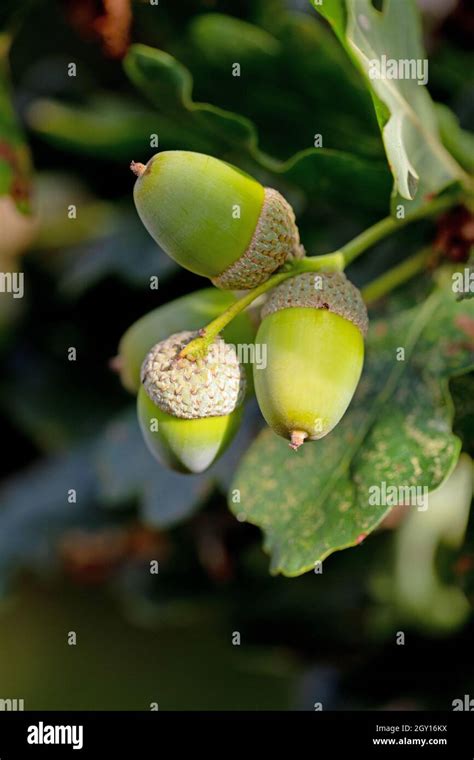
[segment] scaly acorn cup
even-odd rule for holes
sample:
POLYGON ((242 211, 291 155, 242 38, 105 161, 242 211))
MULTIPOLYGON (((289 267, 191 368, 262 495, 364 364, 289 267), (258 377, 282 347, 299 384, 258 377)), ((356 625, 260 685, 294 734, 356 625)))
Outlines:
POLYGON ((292 207, 276 190, 264 187, 253 178, 227 163, 200 153, 181 151, 164 151, 153 156, 146 165, 132 162, 131 168, 137 176, 134 191, 135 204, 142 222, 150 234, 168 255, 185 268, 197 274, 210 278, 214 285, 222 289, 251 289, 263 282, 288 259, 304 256, 292 207))
POLYGON ((239 426, 246 385, 245 371, 239 362, 234 348, 219 337, 214 341, 205 357, 194 361, 179 357, 180 352, 198 333, 190 331, 184 331, 173 335, 153 347, 144 360, 141 372, 142 385, 138 395, 137 409, 140 425, 149 450, 160 462, 180 472, 199 473, 207 469, 228 446, 239 426))
MULTIPOLYGON (((218 316, 235 302, 236 298, 233 293, 219 290, 209 287, 186 295, 162 305, 146 314, 130 326, 120 340, 117 357, 112 360, 111 364, 120 374, 121 380, 126 389, 133 393, 137 393, 140 386, 140 373, 142 364, 146 355, 155 344, 172 334, 185 330, 197 330, 218 316)), ((236 345, 249 345, 254 342, 256 329, 248 313, 243 311, 224 328, 222 336, 226 342, 236 345)), ((247 374, 248 385, 253 386, 251 364, 244 364, 247 374)))
POLYGON ((353 396, 361 374, 364 356, 364 338, 368 325, 367 311, 359 290, 340 272, 322 273, 306 273, 286 280, 272 292, 262 310, 262 322, 257 333, 256 342, 267 346, 267 367, 259 369, 254 366, 254 382, 257 399, 265 420, 277 434, 290 440, 290 446, 295 450, 307 440, 317 440, 331 431, 343 416, 353 396))

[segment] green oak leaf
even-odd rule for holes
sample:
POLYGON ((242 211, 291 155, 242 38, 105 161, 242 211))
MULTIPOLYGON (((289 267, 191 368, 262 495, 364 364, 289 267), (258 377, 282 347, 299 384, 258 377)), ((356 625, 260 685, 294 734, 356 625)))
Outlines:
MULTIPOLYGON (((280 31, 278 66, 287 73, 287 87, 292 96, 281 103, 281 88, 274 88, 275 75, 273 71, 254 99, 247 94, 247 106, 260 123, 268 121, 279 108, 280 129, 284 134, 295 133, 295 145, 312 143, 315 130, 325 135, 325 148, 308 147, 295 153, 285 148, 289 140, 275 141, 275 130, 270 133, 271 152, 261 150, 256 124, 249 118, 209 103, 197 103, 192 99, 193 79, 189 70, 172 55, 143 45, 132 45, 125 61, 125 69, 129 77, 154 105, 155 110, 140 105, 129 98, 106 95, 78 104, 43 98, 35 100, 27 111, 27 123, 44 140, 60 149, 108 160, 122 161, 134 158, 146 160, 150 152, 150 135, 157 134, 161 150, 184 149, 213 154, 252 170, 270 172, 300 187, 307 193, 327 203, 343 203, 373 212, 385 212, 390 196, 390 173, 383 158, 377 123, 370 110, 370 101, 362 79, 349 63, 331 35, 312 19, 289 13, 280 31), (335 114, 331 110, 331 94, 336 88, 344 102, 335 114), (325 81, 326 87, 314 92, 312 80, 325 81), (273 156, 281 148, 285 159, 273 156)), ((219 14, 211 14, 213 23, 222 21, 219 14)), ((207 16, 199 16, 199 23, 206 22, 207 16)))
POLYGON ((371 324, 367 343, 367 360, 360 385, 348 412, 336 428, 324 439, 304 445, 295 456, 287 442, 265 429, 245 456, 230 490, 229 505, 239 518, 259 526, 265 534, 265 550, 271 554, 271 572, 294 576, 306 572, 335 551, 356 545, 375 529, 392 507, 369 505, 369 489, 385 481, 387 486, 426 486, 430 492, 440 486, 458 461, 461 442, 452 432, 453 407, 448 388, 449 377, 469 371, 474 365, 474 303, 456 301, 448 284, 437 288, 423 304, 371 324))
POLYGON ((344 39, 347 15, 346 8, 344 0, 310 0, 315 9, 329 22, 337 35, 342 41, 344 39))
POLYGON ((194 514, 216 487, 225 490, 230 481, 229 474, 235 470, 235 464, 254 437, 256 415, 251 403, 245 411, 242 425, 231 447, 205 474, 183 476, 168 469, 157 462, 147 449, 138 423, 135 407, 112 419, 94 445, 93 469, 96 475, 96 500, 112 512, 119 511, 131 501, 137 502, 140 518, 148 525, 164 529, 173 526, 194 514))
POLYGON ((193 17, 190 23, 189 33, 190 39, 201 55, 210 65, 218 68, 225 67, 231 67, 237 60, 244 69, 257 71, 266 65, 270 66, 276 62, 280 51, 280 46, 277 39, 260 27, 229 15, 221 13, 204 13, 193 17))
POLYGON ((212 154, 226 157, 230 154, 235 161, 242 161, 242 157, 254 161, 256 165, 294 183, 306 191, 327 201, 343 202, 373 211, 385 209, 389 196, 389 174, 384 163, 341 150, 320 148, 310 148, 300 151, 284 162, 260 150, 257 130, 252 121, 236 113, 222 109, 208 103, 196 103, 192 97, 193 80, 189 70, 168 53, 140 44, 132 45, 124 61, 125 70, 132 81, 155 105, 160 113, 164 110, 180 124, 185 124, 190 131, 211 140, 213 144, 212 154))
POLYGON ((170 526, 191 515, 202 503, 211 490, 212 484, 207 474, 185 478, 167 469, 156 462, 146 449, 136 417, 135 408, 120 416, 107 426, 102 437, 97 446, 95 459, 98 478, 98 499, 112 510, 132 499, 138 499, 140 506, 140 516, 146 524, 162 528, 170 526))
POLYGON ((314 135, 321 134, 326 147, 381 159, 383 145, 370 97, 363 78, 351 63, 330 29, 314 17, 298 13, 284 13, 273 37, 259 27, 223 14, 212 13, 196 16, 189 25, 190 46, 180 52, 181 58, 194 73, 194 85, 204 100, 210 100, 221 107, 233 110, 238 103, 239 112, 258 124, 260 137, 269 153, 285 158, 297 151, 313 145, 314 135), (241 76, 228 78, 237 60, 241 76), (333 108, 333 94, 338 91, 338 108, 333 108), (315 82, 325 83, 320 87, 314 87, 315 82), (248 88, 248 81, 253 81, 253 87, 248 88))
POLYGON ((211 150, 211 144, 197 135, 193 135, 173 119, 163 113, 159 114, 138 104, 132 100, 107 94, 99 98, 94 97, 84 104, 67 103, 47 98, 36 99, 27 110, 27 120, 30 127, 47 142, 61 149, 102 159, 124 162, 147 155, 150 149, 150 135, 157 134, 161 143, 171 149, 180 147, 184 143, 189 145, 191 149, 204 151, 211 150))
POLYGON ((386 76, 376 77, 375 65, 380 64, 384 55, 386 60, 427 63, 421 40, 421 30, 417 11, 412 0, 406 0, 402 14, 396 0, 386 0, 382 11, 376 10, 370 0, 346 0, 345 5, 342 0, 331 2, 328 7, 313 0, 312 5, 329 20, 348 53, 364 74, 373 98, 389 164, 394 178, 392 209, 402 204, 407 215, 415 212, 431 197, 455 182, 469 182, 468 177, 454 158, 443 145, 439 134, 436 110, 425 85, 414 78, 391 79, 386 76), (347 21, 343 32, 341 10, 344 6, 347 13, 347 21), (334 8, 340 8, 336 15, 334 8))

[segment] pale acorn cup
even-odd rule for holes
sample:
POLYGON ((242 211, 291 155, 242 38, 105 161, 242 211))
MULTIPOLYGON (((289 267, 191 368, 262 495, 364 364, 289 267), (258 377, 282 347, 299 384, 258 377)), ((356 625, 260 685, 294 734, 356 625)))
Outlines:
MULTIPOLYGON (((233 293, 209 287, 177 298, 150 311, 130 326, 120 340, 117 356, 111 360, 111 367, 117 371, 125 388, 133 393, 137 393, 141 382, 140 378, 141 368, 145 357, 154 345, 172 334, 186 330, 198 330, 205 324, 216 318, 225 310, 235 304, 236 299, 233 293)), ((234 345, 250 345, 255 341, 256 327, 247 312, 241 312, 222 330, 222 337, 225 341, 234 345)), ((253 382, 251 365, 248 361, 244 366, 246 371, 248 390, 253 390, 253 382)))
POLYGON ((153 156, 146 165, 132 162, 131 168, 137 177, 134 189, 134 200, 140 219, 152 237, 168 255, 183 267, 197 274, 208 277, 216 287, 226 290, 252 289, 262 283, 288 259, 301 258, 304 254, 292 207, 279 192, 271 188, 264 188, 259 182, 240 170, 216 158, 199 153, 183 151, 164 151, 153 156))
POLYGON ((199 333, 190 331, 184 331, 175 334, 155 345, 146 356, 141 369, 141 387, 138 395, 137 408, 140 425, 149 450, 162 463, 180 472, 197 474, 204 471, 222 454, 232 440, 239 427, 246 388, 245 370, 239 362, 235 349, 218 336, 204 357, 193 360, 180 357, 180 352, 199 333))
POLYGON ((266 422, 279 435, 290 440, 290 446, 296 450, 306 441, 320 439, 329 433, 341 419, 352 399, 361 375, 364 358, 364 339, 368 326, 367 311, 359 290, 340 272, 322 273, 305 273, 285 281, 272 292, 262 310, 262 320, 255 342, 265 345, 267 350, 266 368, 254 368, 254 381, 257 400, 266 422))

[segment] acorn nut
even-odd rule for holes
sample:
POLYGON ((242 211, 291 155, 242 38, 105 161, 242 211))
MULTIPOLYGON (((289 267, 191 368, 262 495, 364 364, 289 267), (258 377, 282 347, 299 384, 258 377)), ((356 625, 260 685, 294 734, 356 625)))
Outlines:
POLYGON ((216 158, 199 153, 183 151, 164 151, 153 156, 146 165, 132 162, 131 168, 137 176, 134 191, 135 206, 147 231, 169 256, 185 268, 197 274, 210 278, 214 285, 222 289, 251 289, 262 283, 288 259, 299 258, 304 255, 292 207, 279 192, 271 188, 264 188, 259 182, 240 170, 216 158))
POLYGON ((307 440, 315 440, 323 437, 335 427, 345 412, 353 396, 361 374, 364 356, 364 339, 368 326, 367 311, 359 290, 340 272, 303 273, 285 281, 272 292, 262 310, 262 321, 256 337, 256 342, 267 346, 267 360, 265 369, 254 366, 254 382, 257 399, 265 420, 277 434, 290 440, 290 446, 296 450, 307 440))
POLYGON ((205 356, 195 361, 180 357, 180 352, 198 333, 190 331, 184 331, 173 335, 153 347, 144 360, 141 372, 142 386, 138 395, 138 416, 143 434, 149 449, 159 461, 181 472, 198 473, 208 468, 230 443, 240 423, 242 403, 246 388, 245 370, 239 363, 234 347, 226 343, 219 337, 213 342, 205 356))

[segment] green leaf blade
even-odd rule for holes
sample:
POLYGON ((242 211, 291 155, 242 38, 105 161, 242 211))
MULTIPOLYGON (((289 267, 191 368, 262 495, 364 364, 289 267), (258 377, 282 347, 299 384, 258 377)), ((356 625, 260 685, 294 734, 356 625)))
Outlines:
POLYGON ((461 442, 452 432, 453 407, 447 385, 449 376, 469 371, 474 360, 474 341, 462 333, 467 319, 474 319, 474 307, 469 302, 457 303, 449 287, 436 290, 423 305, 372 324, 369 335, 367 361, 362 380, 349 410, 334 431, 322 440, 305 444, 297 454, 290 450, 287 443, 268 430, 262 433, 244 458, 231 489, 231 495, 240 494, 239 503, 230 498, 230 506, 240 519, 249 521, 262 529, 265 535, 265 548, 271 555, 271 572, 294 576, 308 571, 334 551, 356 545, 380 524, 396 502, 371 503, 371 486, 436 490, 453 469, 459 457, 461 442), (442 320, 449 338, 440 352, 434 338, 438 332, 442 320), (403 358, 397 359, 399 347, 405 349, 403 358))
POLYGON ((403 205, 406 216, 415 213, 431 198, 455 182, 469 183, 468 176, 441 142, 436 111, 426 86, 428 74, 428 62, 422 46, 419 15, 412 0, 406 0, 402 14, 396 0, 385 0, 383 11, 376 10, 370 0, 346 0, 347 24, 343 34, 341 24, 341 12, 339 8, 337 20, 333 11, 331 16, 314 2, 314 7, 330 20, 344 47, 363 73, 372 95, 389 165, 394 178, 392 211, 403 205), (399 67, 398 73, 388 70, 391 60, 399 67))

